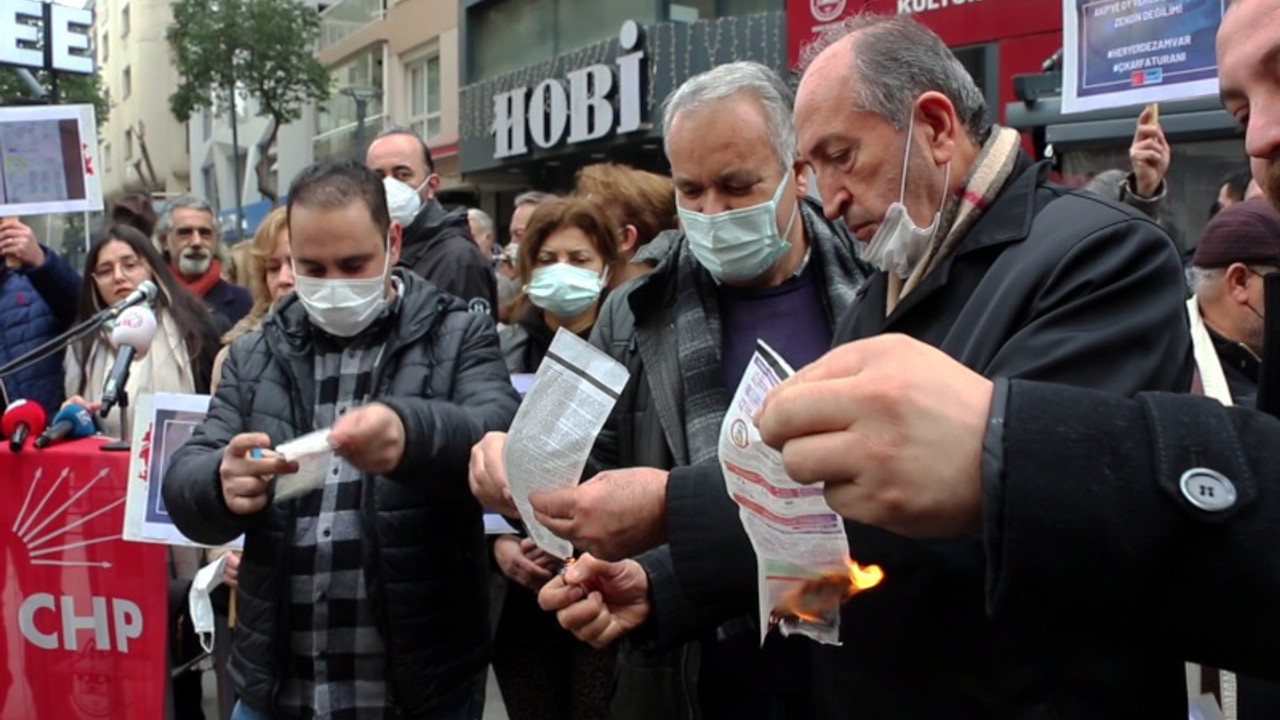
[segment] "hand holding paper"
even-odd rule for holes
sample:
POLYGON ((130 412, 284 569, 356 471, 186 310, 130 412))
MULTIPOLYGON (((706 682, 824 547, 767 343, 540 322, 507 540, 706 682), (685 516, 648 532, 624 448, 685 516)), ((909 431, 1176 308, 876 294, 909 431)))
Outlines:
POLYGON ((519 512, 514 502, 508 483, 503 458, 507 437, 506 432, 489 432, 484 435, 480 442, 473 446, 471 453, 468 478, 470 488, 479 503, 488 509, 496 511, 509 518, 519 518, 519 512))
POLYGON ((267 505, 269 483, 276 474, 296 472, 297 466, 274 452, 263 453, 261 449, 270 446, 271 440, 265 433, 243 433, 233 437, 223 452, 223 457, 220 466, 220 476, 224 501, 232 513, 243 515, 259 512, 267 505), (250 455, 255 449, 259 449, 258 458, 250 455))
POLYGON ((605 560, 621 560, 662 544, 666 536, 665 508, 668 471, 653 468, 637 467, 602 472, 582 484, 557 490, 530 493, 529 498, 536 520, 558 536, 568 540, 576 547, 605 560))
POLYGON ((398 414, 388 406, 381 403, 372 403, 351 410, 337 420, 329 434, 329 442, 337 455, 344 458, 356 469, 373 474, 388 474, 398 466, 404 454, 405 446, 405 428, 398 414))
POLYGON ((538 370, 534 385, 524 399, 510 428, 503 454, 503 461, 512 496, 530 536, 540 548, 558 558, 569 558, 573 552, 572 543, 558 537, 538 521, 529 500, 530 493, 568 488, 577 485, 596 437, 630 376, 625 367, 572 333, 560 328, 538 370))

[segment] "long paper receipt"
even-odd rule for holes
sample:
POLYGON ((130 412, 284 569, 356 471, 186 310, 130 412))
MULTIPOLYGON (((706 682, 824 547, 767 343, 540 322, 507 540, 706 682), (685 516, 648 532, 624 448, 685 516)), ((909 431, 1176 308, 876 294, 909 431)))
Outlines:
POLYGON ((795 632, 826 644, 839 644, 840 606, 855 591, 843 521, 825 502, 822 485, 804 486, 787 477, 780 452, 764 444, 753 421, 768 391, 792 374, 791 368, 766 344, 759 341, 722 424, 719 457, 728 494, 739 505, 739 516, 757 556, 759 615, 762 644, 770 628, 776 626, 784 636, 795 632))
POLYGON ((503 455, 510 490, 529 535, 541 549, 558 558, 570 558, 573 551, 571 543, 555 535, 535 519, 528 497, 530 493, 572 487, 578 483, 596 438, 630 377, 626 367, 572 333, 561 328, 557 332, 528 392, 524 398, 511 425, 503 455))

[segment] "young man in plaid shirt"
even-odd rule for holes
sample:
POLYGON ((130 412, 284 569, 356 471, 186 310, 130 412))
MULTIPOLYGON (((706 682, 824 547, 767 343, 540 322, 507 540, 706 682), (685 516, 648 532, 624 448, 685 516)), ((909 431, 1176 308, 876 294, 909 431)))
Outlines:
POLYGON ((233 343, 207 421, 172 461, 164 488, 167 507, 184 534, 213 546, 247 535, 239 573, 239 617, 229 673, 240 699, 233 718, 289 718, 470 720, 477 679, 487 660, 486 563, 481 511, 467 488, 468 450, 486 431, 508 427, 517 404, 490 319, 411 272, 394 268, 401 246, 401 227, 390 220, 379 176, 356 163, 320 163, 301 172, 289 190, 289 228, 297 288, 267 319, 262 329, 233 343), (334 452, 320 487, 290 500, 275 499, 273 476, 298 470, 269 449, 297 436, 328 427, 334 452))

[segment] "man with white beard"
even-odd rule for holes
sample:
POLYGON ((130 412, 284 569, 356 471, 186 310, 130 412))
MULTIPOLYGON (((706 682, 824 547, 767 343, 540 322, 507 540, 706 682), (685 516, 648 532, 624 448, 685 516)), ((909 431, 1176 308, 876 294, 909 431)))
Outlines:
POLYGON ((155 232, 164 256, 179 281, 190 291, 202 299, 209 308, 224 317, 228 323, 233 325, 246 315, 252 306, 252 298, 247 289, 227 282, 221 277, 221 264, 216 251, 220 239, 212 208, 208 201, 193 195, 182 195, 169 202, 158 221, 155 232))

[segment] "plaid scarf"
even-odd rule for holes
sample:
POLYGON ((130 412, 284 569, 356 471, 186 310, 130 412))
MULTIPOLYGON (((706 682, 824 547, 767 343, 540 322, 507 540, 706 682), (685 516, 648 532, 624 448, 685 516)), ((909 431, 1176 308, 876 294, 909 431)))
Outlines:
POLYGON ((962 189, 946 203, 939 229, 922 258, 905 281, 889 272, 888 294, 885 313, 891 313, 898 302, 947 259, 1008 181, 1019 155, 1021 140, 1019 133, 1011 128, 994 126, 964 181, 962 189))
MULTIPOLYGON (((666 262, 675 262, 676 282, 674 310, 678 349, 678 367, 682 382, 685 433, 689 464, 716 458, 721 425, 728 408, 730 393, 723 386, 721 346, 722 336, 717 284, 695 259, 681 235, 666 262)), ((823 218, 817 205, 805 201, 798 206, 809 248, 808 262, 816 262, 822 299, 834 327, 853 301, 854 295, 866 276, 854 256, 854 241, 845 234, 837 233, 830 222, 823 218)))

